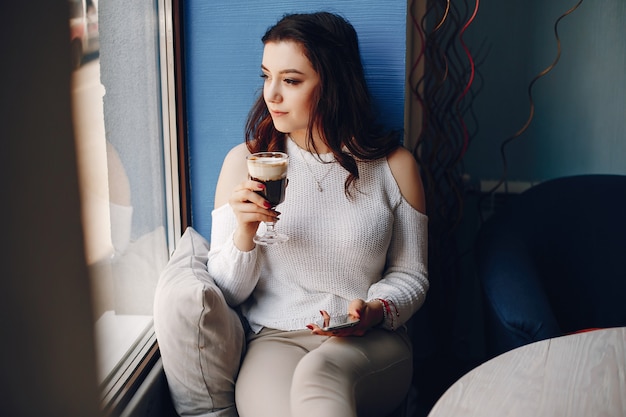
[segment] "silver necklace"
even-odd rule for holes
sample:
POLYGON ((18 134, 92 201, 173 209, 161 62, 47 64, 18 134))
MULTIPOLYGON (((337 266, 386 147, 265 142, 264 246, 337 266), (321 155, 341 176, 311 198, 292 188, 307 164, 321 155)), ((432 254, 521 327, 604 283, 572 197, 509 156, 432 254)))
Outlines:
POLYGON ((333 169, 335 165, 335 161, 329 162, 330 167, 322 177, 318 180, 313 171, 307 160, 301 147, 297 145, 294 141, 306 166, 310 173, 317 186, 319 193, 324 191, 322 184, 325 179, 330 173, 333 169))

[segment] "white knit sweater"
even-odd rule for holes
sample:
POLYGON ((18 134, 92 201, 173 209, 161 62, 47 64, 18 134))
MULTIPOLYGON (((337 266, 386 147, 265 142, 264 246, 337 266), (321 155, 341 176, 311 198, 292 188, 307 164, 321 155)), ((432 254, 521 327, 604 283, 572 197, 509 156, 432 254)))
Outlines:
MULTIPOLYGON (((286 148, 290 158, 286 199, 277 209, 281 214, 275 229, 290 236, 286 243, 267 247, 259 246, 246 253, 235 248, 232 237, 236 224, 234 213, 228 204, 214 210, 208 268, 230 305, 240 305, 253 331, 257 332, 266 327, 283 330, 304 329, 307 324, 320 321, 320 310, 327 310, 332 317, 346 314, 349 301, 358 298, 368 300, 379 298, 390 300, 398 311, 398 316, 388 318, 383 326, 390 328, 403 324, 422 304, 429 286, 427 275, 427 217, 410 206, 402 196, 386 160, 359 163, 358 192, 353 191, 353 200, 345 196, 343 186, 348 173, 336 161, 326 165, 288 139, 286 148), (320 182, 323 191, 319 191, 315 179, 320 182)), ((324 160, 332 160, 332 154, 322 155, 324 160)))

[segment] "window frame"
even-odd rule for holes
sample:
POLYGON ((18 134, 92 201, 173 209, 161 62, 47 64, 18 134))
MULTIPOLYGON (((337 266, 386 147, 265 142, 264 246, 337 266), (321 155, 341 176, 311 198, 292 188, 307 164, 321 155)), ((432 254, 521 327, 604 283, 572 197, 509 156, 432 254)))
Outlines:
MULTIPOLYGON (((187 137, 185 129, 186 122, 184 84, 184 65, 182 21, 183 11, 182 0, 157 0, 155 3, 158 16, 158 32, 161 109, 164 159, 166 215, 168 220, 167 229, 167 242, 171 255, 184 231, 191 223, 191 212, 188 162, 187 137)), ((131 352, 103 382, 100 387, 101 399, 100 407, 105 416, 120 416, 153 368, 158 364, 160 354, 153 324, 152 324, 136 342, 131 352)))

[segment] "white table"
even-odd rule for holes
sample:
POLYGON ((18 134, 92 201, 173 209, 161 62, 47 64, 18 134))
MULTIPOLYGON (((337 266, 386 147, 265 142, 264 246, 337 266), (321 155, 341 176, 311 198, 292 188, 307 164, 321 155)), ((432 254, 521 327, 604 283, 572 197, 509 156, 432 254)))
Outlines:
POLYGON ((429 417, 503 417, 507 416, 534 417, 607 417, 626 416, 626 328, 612 328, 581 333, 537 342, 507 352, 484 363, 463 376, 448 389, 431 410, 429 417))

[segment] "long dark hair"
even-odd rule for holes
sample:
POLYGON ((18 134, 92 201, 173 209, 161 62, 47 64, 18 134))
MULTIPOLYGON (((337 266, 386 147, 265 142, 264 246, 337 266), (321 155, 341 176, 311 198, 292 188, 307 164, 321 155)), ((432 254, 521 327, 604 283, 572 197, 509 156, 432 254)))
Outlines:
MULTIPOLYGON (((312 134, 318 126, 323 141, 330 149, 341 166, 349 172, 344 189, 349 196, 349 186, 359 177, 356 159, 370 161, 385 157, 400 144, 398 132, 385 132, 376 122, 371 98, 365 78, 356 31, 350 23, 342 17, 328 12, 319 12, 310 14, 288 14, 267 30, 262 39, 263 45, 269 42, 292 41, 301 45, 307 58, 320 78, 320 85, 314 94, 313 107, 308 125, 308 145, 316 152, 312 134), (344 145, 349 152, 343 151, 344 145)), ((283 133, 276 130, 261 92, 249 114, 245 131, 246 142, 250 152, 269 151, 284 151, 286 146, 283 133)))

